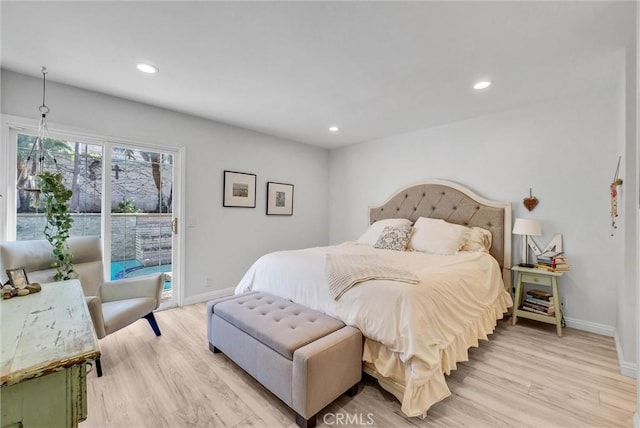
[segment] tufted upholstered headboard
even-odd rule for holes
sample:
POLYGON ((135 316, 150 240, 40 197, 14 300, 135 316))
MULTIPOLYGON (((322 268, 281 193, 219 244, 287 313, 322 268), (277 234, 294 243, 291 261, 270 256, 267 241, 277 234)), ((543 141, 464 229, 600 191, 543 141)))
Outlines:
POLYGON ((369 211, 370 223, 387 218, 406 218, 414 222, 420 217, 443 219, 449 222, 471 227, 476 226, 484 228, 491 231, 493 239, 490 253, 498 262, 502 270, 506 289, 510 289, 511 277, 509 270, 511 265, 511 203, 492 201, 479 196, 469 189, 459 184, 442 180, 430 180, 423 183, 412 185, 401 190, 396 193, 380 206, 371 207, 369 211))

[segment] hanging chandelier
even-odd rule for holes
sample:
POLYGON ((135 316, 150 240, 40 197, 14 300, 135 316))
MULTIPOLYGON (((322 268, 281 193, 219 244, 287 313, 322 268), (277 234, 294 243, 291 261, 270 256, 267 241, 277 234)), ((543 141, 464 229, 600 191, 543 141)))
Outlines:
MULTIPOLYGON (((41 174, 44 170, 44 166, 47 155, 46 148, 49 138, 49 132, 47 122, 47 115, 50 110, 46 103, 46 79, 47 71, 46 67, 42 66, 43 89, 42 98, 42 105, 38 106, 41 114, 38 129, 38 133, 27 158, 26 163, 26 168, 30 168, 28 176, 26 180, 19 190, 34 192, 40 192, 37 176, 41 174)), ((52 152, 49 155, 57 169, 57 160, 52 152)))

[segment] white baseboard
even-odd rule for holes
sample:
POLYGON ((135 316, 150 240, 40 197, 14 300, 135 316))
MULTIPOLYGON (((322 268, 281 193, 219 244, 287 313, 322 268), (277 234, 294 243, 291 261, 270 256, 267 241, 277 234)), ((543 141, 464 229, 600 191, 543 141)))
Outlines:
POLYGON ((633 378, 637 378, 637 364, 631 363, 625 361, 621 361, 620 364, 620 373, 625 376, 627 376, 633 378))
POLYGON ((566 325, 569 327, 597 334, 599 334, 614 338, 620 369, 620 373, 626 376, 637 378, 637 364, 623 360, 623 354, 617 330, 615 327, 591 322, 572 318, 565 318, 566 325))
POLYGON ((624 357, 623 351, 620 342, 620 340, 617 329, 615 330, 614 339, 620 367, 620 371, 623 375, 635 378, 637 378, 637 364, 628 362, 623 359, 624 357))
POLYGON ((638 410, 634 415, 633 422, 634 428, 640 428, 640 410, 638 410))
POLYGON ((234 294, 235 287, 218 290, 186 297, 185 298, 182 305, 189 305, 198 303, 202 302, 206 302, 217 298, 229 296, 234 294))
POLYGON ((566 317, 565 318, 566 326, 569 327, 574 328, 585 331, 610 337, 615 337, 615 327, 582 320, 566 317))

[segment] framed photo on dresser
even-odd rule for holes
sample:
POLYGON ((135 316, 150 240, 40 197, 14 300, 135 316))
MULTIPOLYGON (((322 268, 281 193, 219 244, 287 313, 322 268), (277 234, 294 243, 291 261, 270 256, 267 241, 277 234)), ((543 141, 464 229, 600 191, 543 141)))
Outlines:
POLYGON ((13 287, 17 289, 21 289, 26 288, 29 283, 27 276, 26 271, 24 267, 20 267, 13 269, 7 269, 6 272, 9 279, 10 283, 13 287))

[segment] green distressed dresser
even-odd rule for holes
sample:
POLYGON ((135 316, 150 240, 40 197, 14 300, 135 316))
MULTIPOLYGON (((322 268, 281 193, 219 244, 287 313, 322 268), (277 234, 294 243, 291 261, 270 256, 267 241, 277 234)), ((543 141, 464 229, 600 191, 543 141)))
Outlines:
POLYGON ((100 356, 98 342, 79 280, 72 280, 42 285, 42 292, 0 301, 0 352, 1 356, 0 377, 0 427, 75 427, 87 417, 86 389, 86 367, 88 362, 100 356))

